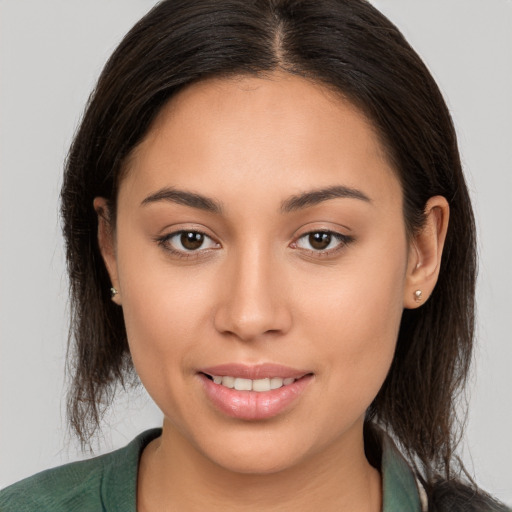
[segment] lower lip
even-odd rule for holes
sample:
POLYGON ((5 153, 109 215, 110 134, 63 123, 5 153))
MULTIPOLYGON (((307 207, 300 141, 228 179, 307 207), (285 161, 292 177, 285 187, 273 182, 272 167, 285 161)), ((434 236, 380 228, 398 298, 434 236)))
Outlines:
POLYGON ((249 420, 262 420, 274 417, 286 410, 301 396, 313 377, 312 375, 307 375, 297 380, 290 384, 277 389, 265 392, 247 391, 240 391, 223 386, 215 383, 203 374, 199 374, 203 384, 206 394, 213 404, 222 412, 227 415, 238 419, 249 420))

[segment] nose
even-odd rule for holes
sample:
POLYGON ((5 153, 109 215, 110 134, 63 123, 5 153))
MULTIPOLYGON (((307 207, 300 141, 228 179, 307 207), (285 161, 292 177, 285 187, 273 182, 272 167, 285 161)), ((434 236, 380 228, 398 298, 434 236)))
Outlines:
POLYGON ((292 318, 286 284, 279 264, 272 257, 268 249, 254 246, 226 261, 225 273, 221 279, 221 298, 216 308, 214 321, 216 330, 223 334, 231 335, 243 341, 249 341, 285 333, 291 328, 292 318))

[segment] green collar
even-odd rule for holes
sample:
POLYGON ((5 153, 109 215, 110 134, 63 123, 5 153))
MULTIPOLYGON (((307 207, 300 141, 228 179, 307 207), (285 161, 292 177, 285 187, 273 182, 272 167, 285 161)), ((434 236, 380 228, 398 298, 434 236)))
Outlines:
POLYGON ((381 467, 381 471, 383 482, 383 512, 421 512, 422 509, 416 480, 412 470, 389 436, 382 432, 380 436, 382 450, 381 467))

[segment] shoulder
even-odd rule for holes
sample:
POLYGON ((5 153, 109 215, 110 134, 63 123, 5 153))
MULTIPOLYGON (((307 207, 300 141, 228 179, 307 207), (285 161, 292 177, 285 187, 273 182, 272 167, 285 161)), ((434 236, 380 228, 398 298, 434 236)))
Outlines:
POLYGON ((371 463, 381 471, 383 482, 383 511, 407 510, 409 511, 428 510, 428 512, 512 512, 510 508, 499 502, 476 486, 458 479, 448 480, 436 477, 428 481, 424 479, 403 455, 397 447, 390 435, 374 424, 366 424, 365 429, 365 451, 371 463))
POLYGON ((8 487, 0 492, 0 511, 17 511, 22 512, 39 510, 43 511, 78 510, 83 509, 87 505, 94 505, 99 499, 101 482, 104 470, 112 461, 113 453, 85 461, 77 462, 44 471, 8 487))
POLYGON ((430 486, 429 493, 429 512, 512 512, 511 509, 479 489, 457 480, 448 481, 442 480, 438 480, 430 486))
POLYGON ((135 510, 135 496, 138 462, 143 448, 153 439, 159 435, 160 431, 156 429, 142 433, 125 447, 107 454, 87 460, 68 464, 44 471, 10 486, 0 492, 0 512, 6 512, 84 511, 119 510, 135 510), (109 502, 114 503, 114 507, 109 507, 109 502))

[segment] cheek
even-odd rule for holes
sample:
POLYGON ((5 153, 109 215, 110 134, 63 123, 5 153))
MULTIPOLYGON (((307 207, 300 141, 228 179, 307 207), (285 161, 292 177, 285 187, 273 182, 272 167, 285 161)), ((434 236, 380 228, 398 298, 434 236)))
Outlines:
POLYGON ((207 305, 209 298, 205 281, 206 277, 195 272, 191 279, 190 268, 174 268, 166 261, 165 256, 152 248, 144 241, 138 241, 127 232, 118 236, 118 271, 122 294, 121 298, 129 346, 133 361, 138 374, 148 390, 155 387, 164 389, 166 382, 179 378, 186 368, 191 367, 187 363, 201 339, 207 338, 198 331, 204 332, 211 323, 207 305))
POLYGON ((326 365, 325 384, 333 393, 337 393, 348 404, 365 409, 371 403, 378 392, 389 370, 394 354, 403 307, 403 290, 405 277, 406 257, 397 258, 396 253, 391 258, 383 258, 377 262, 373 255, 375 251, 368 251, 367 255, 361 252, 353 262, 347 258, 345 268, 334 276, 325 276, 325 282, 316 281, 313 293, 303 293, 302 317, 307 319, 308 338, 316 339, 326 365))

